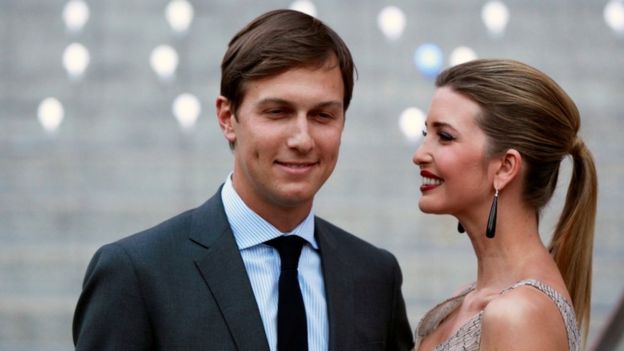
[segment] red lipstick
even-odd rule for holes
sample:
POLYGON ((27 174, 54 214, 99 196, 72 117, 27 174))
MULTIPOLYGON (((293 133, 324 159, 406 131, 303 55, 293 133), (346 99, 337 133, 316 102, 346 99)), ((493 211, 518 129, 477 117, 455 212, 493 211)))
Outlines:
POLYGON ((433 189, 437 187, 442 184, 443 180, 439 177, 432 173, 426 170, 421 170, 420 174, 422 177, 422 184, 420 187, 421 192, 425 192, 433 189))

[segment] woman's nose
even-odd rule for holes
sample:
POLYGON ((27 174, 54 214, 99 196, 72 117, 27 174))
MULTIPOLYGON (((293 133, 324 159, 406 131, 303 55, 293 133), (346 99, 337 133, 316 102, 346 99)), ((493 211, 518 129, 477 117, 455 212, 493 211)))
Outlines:
POLYGON ((412 159, 412 160, 414 164, 419 166, 426 163, 431 161, 431 155, 427 152, 424 140, 417 148, 414 153, 412 159))

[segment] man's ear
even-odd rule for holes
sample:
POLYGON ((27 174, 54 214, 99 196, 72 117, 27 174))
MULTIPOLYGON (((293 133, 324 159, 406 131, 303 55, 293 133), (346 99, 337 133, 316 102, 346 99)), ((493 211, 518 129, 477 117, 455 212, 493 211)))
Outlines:
POLYGON ((494 179, 494 185, 497 189, 501 190, 517 177, 520 175, 522 168, 522 156, 517 150, 513 149, 508 149, 502 156, 498 157, 498 168, 496 171, 494 179))
POLYGON ((226 139, 231 143, 235 143, 236 139, 236 135, 234 125, 236 123, 235 116, 232 110, 232 105, 230 100, 223 96, 219 96, 216 101, 216 113, 219 125, 226 139))

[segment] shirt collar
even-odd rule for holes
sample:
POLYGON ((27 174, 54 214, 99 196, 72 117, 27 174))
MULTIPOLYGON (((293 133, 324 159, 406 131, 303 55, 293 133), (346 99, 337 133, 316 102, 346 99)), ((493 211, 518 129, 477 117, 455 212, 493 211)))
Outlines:
POLYGON ((247 206, 234 188, 231 179, 232 172, 227 178, 221 192, 221 196, 225 211, 227 217, 234 235, 235 240, 240 250, 246 249, 283 235, 297 235, 304 239, 316 250, 318 246, 314 236, 314 212, 312 209, 307 217, 291 231, 287 233, 283 233, 247 206))

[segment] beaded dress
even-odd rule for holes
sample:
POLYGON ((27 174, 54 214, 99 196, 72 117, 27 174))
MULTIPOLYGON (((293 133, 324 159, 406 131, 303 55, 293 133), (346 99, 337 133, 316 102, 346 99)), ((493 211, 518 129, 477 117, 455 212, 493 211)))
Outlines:
MULTIPOLYGON (((580 351, 580 332, 578 328, 573 307, 564 297, 551 287, 539 281, 530 279, 521 281, 508 288, 503 290, 501 294, 521 286, 532 286, 548 296, 557 306, 565 323, 568 339, 569 351, 580 351)), ((433 350, 438 351, 475 351, 480 349, 481 326, 483 311, 481 311, 460 327, 455 334, 439 345, 433 350)), ((433 332, 446 317, 461 305, 465 296, 470 292, 474 290, 474 285, 458 295, 444 301, 436 306, 427 313, 419 323, 415 333, 416 335, 416 341, 415 350, 417 350, 423 338, 433 332)))

